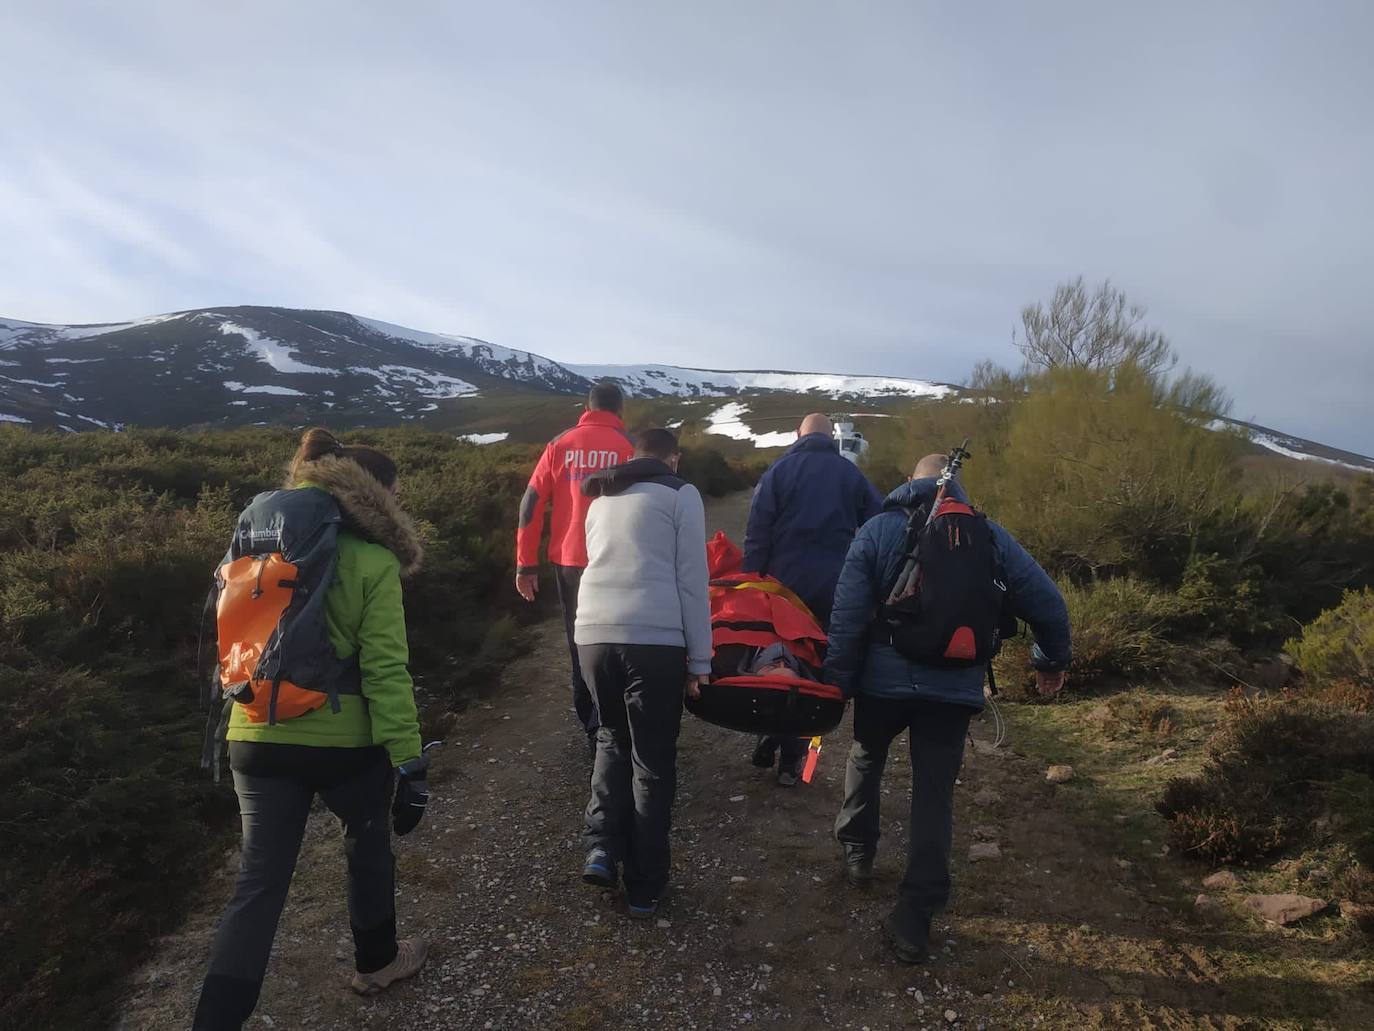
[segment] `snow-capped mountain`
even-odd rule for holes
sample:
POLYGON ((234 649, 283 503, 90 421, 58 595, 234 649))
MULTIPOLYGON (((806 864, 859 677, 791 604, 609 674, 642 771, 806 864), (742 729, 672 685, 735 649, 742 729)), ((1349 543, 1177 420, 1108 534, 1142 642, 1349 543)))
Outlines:
POLYGON ((239 306, 179 312, 124 323, 74 326, 39 324, 0 319, 0 420, 76 430, 93 426, 239 424, 331 418, 340 423, 375 424, 423 417, 458 399, 510 390, 581 395, 598 379, 615 378, 632 395, 647 397, 729 397, 752 392, 781 391, 847 398, 888 396, 941 397, 954 388, 918 380, 771 372, 722 372, 654 366, 576 366, 469 337, 424 332, 339 312, 239 306))
POLYGON ((591 380, 615 380, 632 396, 721 397, 759 391, 778 391, 792 393, 812 393, 836 398, 853 397, 869 398, 894 396, 940 398, 957 393, 957 387, 921 380, 874 376, 822 374, 747 370, 733 371, 711 370, 655 365, 639 366, 617 365, 567 365, 568 369, 591 380))
MULTIPOLYGON (((682 399, 686 409, 702 399, 726 398, 724 409, 694 413, 711 421, 712 431, 770 446, 790 433, 767 418, 756 428, 743 397, 784 394, 827 399, 841 405, 896 405, 903 400, 934 400, 959 395, 958 387, 918 379, 766 370, 729 371, 679 367, 569 364, 469 337, 426 332, 341 312, 231 305, 173 313, 118 324, 46 325, 0 318, 0 422, 73 431, 134 425, 179 427, 324 422, 343 427, 417 422, 462 431, 475 442, 535 439, 547 428, 521 419, 540 408, 561 424, 566 418, 562 399, 585 394, 595 380, 612 379, 637 398, 682 399)), ((1285 456, 1374 470, 1374 460, 1255 426, 1247 426, 1256 445, 1285 456)))

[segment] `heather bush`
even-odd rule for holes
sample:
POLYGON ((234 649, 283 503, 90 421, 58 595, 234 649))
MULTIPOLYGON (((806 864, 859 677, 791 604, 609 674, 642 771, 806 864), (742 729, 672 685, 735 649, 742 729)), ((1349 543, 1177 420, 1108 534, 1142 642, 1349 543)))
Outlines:
MULTIPOLYGON (((153 938, 171 928, 227 835, 236 806, 227 785, 213 786, 198 768, 203 725, 196 672, 201 604, 239 509, 256 493, 280 484, 297 435, 285 430, 242 430, 223 433, 138 432, 63 436, 0 429, 0 474, 10 486, 0 494, 0 822, 5 831, 6 859, 0 870, 0 976, 9 987, 0 1003, 0 1024, 36 1028, 89 1026, 109 1011, 119 993, 119 979, 153 938)), ((428 730, 440 727, 450 710, 489 686, 520 642, 517 618, 531 619, 510 584, 515 514, 535 452, 525 447, 477 448, 418 430, 348 435, 391 451, 402 470, 406 503, 428 536, 427 566, 406 587, 413 670, 428 730)))
MULTIPOLYGON (((1182 614, 1178 597, 1129 576, 1080 586, 1070 583, 1061 583, 1073 630, 1073 661, 1069 671, 1073 683, 1148 679, 1189 666, 1190 648, 1178 643, 1169 631, 1182 614)), ((1020 635, 1006 642, 995 664, 1000 683, 1012 699, 1031 699, 1030 633, 1024 629, 1020 635)))
POLYGON ((1317 819, 1323 815, 1334 836, 1367 856, 1374 837, 1374 806, 1367 805, 1374 789, 1374 715, 1354 713, 1293 696, 1253 700, 1237 693, 1228 705, 1227 719, 1209 747, 1208 763, 1199 774, 1169 781, 1157 807, 1170 823, 1171 841, 1183 854, 1213 863, 1250 863, 1311 838, 1317 819))
POLYGON ((718 450, 696 447, 685 447, 679 465, 679 474, 698 489, 703 496, 718 497, 749 487, 758 479, 757 474, 750 478, 743 463, 732 463, 718 450))

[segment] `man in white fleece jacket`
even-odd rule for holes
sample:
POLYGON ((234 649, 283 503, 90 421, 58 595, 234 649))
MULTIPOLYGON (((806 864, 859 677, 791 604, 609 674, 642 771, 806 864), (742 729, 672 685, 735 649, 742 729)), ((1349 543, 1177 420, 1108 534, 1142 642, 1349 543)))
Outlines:
POLYGON ((709 676, 712 656, 704 511, 700 493, 676 474, 680 450, 670 430, 651 429, 639 435, 633 460, 589 477, 582 488, 593 499, 585 522, 588 562, 581 584, 574 636, 581 665, 601 716, 584 835, 587 853, 582 879, 601 888, 615 887, 622 862, 629 916, 642 919, 654 915, 667 882, 670 862, 669 833, 676 782, 676 748, 685 691, 694 695, 709 676))

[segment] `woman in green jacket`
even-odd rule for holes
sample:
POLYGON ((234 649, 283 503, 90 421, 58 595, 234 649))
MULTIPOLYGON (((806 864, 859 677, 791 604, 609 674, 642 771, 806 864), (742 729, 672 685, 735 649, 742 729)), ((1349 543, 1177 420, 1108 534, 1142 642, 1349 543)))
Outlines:
POLYGON ((219 925, 194 1024, 195 1031, 238 1030, 256 1006, 277 925, 285 901, 314 796, 318 794, 341 822, 348 869, 348 903, 355 950, 354 991, 370 995, 416 973, 424 963, 427 948, 420 939, 397 941, 390 808, 398 834, 412 829, 423 813, 428 794, 408 653, 400 577, 417 569, 423 549, 413 523, 400 507, 396 464, 382 452, 364 446, 345 446, 325 430, 308 430, 291 465, 287 490, 316 489, 331 494, 344 520, 337 539, 337 569, 324 601, 328 637, 338 660, 357 661, 362 693, 340 694, 332 704, 277 722, 251 722, 242 705, 234 704, 226 737, 243 827, 242 861, 235 892, 219 925))

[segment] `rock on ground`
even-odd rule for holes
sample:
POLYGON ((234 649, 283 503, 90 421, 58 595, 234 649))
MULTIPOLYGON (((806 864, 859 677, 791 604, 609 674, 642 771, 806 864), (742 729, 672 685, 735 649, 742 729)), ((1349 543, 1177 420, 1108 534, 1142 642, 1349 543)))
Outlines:
POLYGON ((1058 784, 1062 783, 1066 783, 1074 779, 1076 773, 1071 765, 1050 765, 1046 773, 1046 780, 1050 783, 1058 784))
POLYGON ((1244 901, 1245 907, 1267 922, 1279 925, 1291 925, 1324 910, 1328 903, 1319 899, 1289 893, 1264 895, 1250 895, 1244 901))

